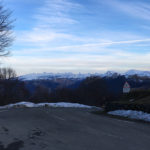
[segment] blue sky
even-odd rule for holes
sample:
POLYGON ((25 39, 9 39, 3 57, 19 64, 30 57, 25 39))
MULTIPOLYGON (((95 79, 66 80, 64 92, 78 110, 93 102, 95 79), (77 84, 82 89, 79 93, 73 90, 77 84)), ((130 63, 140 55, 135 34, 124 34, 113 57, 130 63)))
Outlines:
POLYGON ((131 69, 150 70, 150 2, 147 0, 135 0, 133 1, 127 0, 54 0, 5 0, 4 2, 7 8, 13 9, 13 18, 16 19, 14 31, 15 40, 13 45, 11 48, 12 56, 8 58, 3 58, 3 65, 6 66, 13 67, 19 75, 28 73, 37 72, 72 72, 76 73, 80 72, 85 73, 104 72, 108 70, 113 70, 122 72, 131 69))

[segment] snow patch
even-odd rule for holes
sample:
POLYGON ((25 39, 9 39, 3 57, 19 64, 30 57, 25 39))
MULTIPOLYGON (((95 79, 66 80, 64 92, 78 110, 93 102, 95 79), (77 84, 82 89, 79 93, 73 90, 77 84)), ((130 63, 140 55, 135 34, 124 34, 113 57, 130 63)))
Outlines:
POLYGON ((25 107, 35 107, 36 104, 29 102, 18 102, 20 103, 11 104, 3 106, 0 106, 0 109, 11 108, 25 107))
POLYGON ((107 113, 113 115, 121 116, 133 119, 142 120, 150 122, 150 114, 140 111, 126 110, 114 110, 116 111, 111 111, 107 113))
POLYGON ((57 103, 44 103, 34 104, 38 107, 43 106, 58 107, 68 107, 81 108, 92 108, 92 106, 89 106, 81 104, 75 103, 70 103, 61 102, 57 103))
POLYGON ((18 102, 20 103, 11 104, 4 106, 0 106, 0 109, 13 108, 21 108, 26 107, 30 108, 37 107, 58 107, 73 108, 87 108, 89 109, 96 108, 100 110, 101 110, 103 109, 94 106, 90 106, 76 103, 68 103, 64 102, 52 103, 40 103, 36 104, 31 102, 18 102))

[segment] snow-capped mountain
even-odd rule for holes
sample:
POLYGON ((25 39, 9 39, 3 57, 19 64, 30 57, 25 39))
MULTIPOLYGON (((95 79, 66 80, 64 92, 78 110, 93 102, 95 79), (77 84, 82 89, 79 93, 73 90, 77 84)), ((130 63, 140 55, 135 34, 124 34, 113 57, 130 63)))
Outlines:
POLYGON ((57 74, 53 73, 32 73, 34 74, 30 74, 24 75, 19 77, 20 80, 32 80, 43 79, 47 80, 46 79, 50 80, 54 79, 58 78, 56 79, 60 78, 75 79, 83 79, 87 77, 91 76, 91 74, 84 74, 78 73, 80 74, 66 73, 55 73, 57 74))
POLYGON ((103 74, 98 73, 90 74, 92 73, 85 74, 77 73, 79 74, 67 73, 35 73, 24 75, 19 77, 20 80, 25 80, 23 81, 30 80, 35 80, 39 79, 48 80, 52 80, 60 78, 73 79, 81 79, 81 80, 86 78, 87 77, 94 76, 107 77, 111 77, 115 78, 120 75, 124 75, 124 76, 128 77, 132 75, 137 75, 142 77, 145 76, 150 77, 150 71, 146 71, 134 70, 130 70, 126 72, 121 74, 122 73, 118 73, 113 71, 107 71, 107 72, 103 74))
POLYGON ((108 71, 105 73, 100 75, 103 77, 117 77, 119 74, 120 76, 120 74, 114 71, 108 71))
POLYGON ((124 73, 126 74, 123 74, 127 77, 133 75, 137 75, 142 77, 145 76, 150 77, 150 71, 146 71, 134 70, 130 70, 124 73))

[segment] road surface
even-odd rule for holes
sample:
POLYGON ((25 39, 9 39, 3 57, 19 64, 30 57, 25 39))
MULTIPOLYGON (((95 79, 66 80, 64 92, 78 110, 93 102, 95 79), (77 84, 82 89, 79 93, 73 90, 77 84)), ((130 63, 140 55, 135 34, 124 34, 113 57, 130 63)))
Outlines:
POLYGON ((89 109, 69 108, 18 108, 16 109, 0 110, 0 150, 150 150, 150 125, 145 123, 139 123, 131 121, 128 121, 111 118, 105 116, 101 116, 91 113, 89 109))

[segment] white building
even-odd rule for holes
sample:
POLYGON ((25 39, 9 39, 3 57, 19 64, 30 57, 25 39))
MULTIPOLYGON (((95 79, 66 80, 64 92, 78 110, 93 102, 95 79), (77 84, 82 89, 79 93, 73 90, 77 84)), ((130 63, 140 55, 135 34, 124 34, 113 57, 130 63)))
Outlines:
POLYGON ((125 82, 124 86, 123 87, 123 93, 129 93, 131 90, 131 88, 128 82, 125 82))

